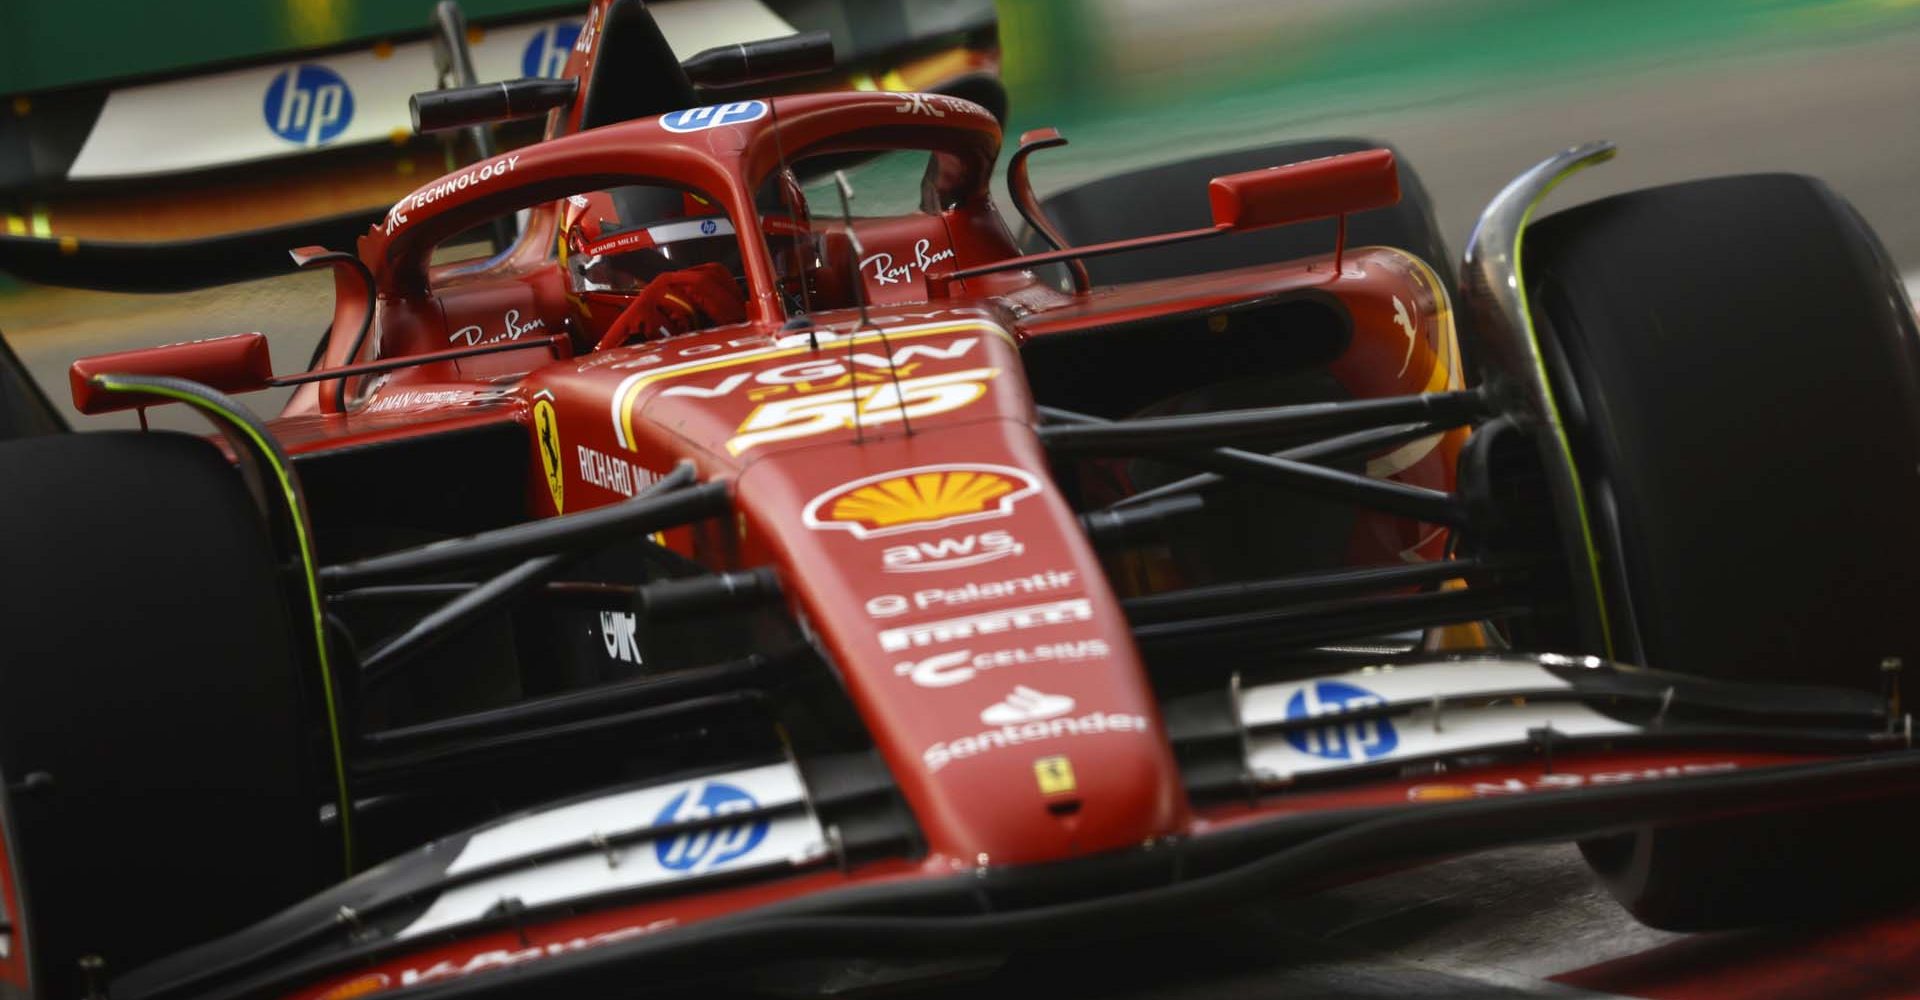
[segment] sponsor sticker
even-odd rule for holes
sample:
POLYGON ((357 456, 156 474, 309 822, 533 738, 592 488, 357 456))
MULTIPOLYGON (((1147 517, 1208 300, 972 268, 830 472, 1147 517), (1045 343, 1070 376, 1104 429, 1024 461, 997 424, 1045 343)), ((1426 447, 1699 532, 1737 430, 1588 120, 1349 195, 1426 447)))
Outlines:
POLYGON ((663 115, 659 120, 662 127, 671 132, 684 134, 697 132, 721 126, 745 124, 766 116, 768 112, 768 102, 757 100, 748 100, 682 110, 663 115))
POLYGON ((875 617, 890 617, 912 610, 929 610, 959 607, 979 602, 1011 597, 1035 595, 1072 587, 1077 579, 1077 572, 1070 570, 1050 570, 1004 580, 969 583, 958 587, 921 589, 909 595, 887 594, 870 599, 867 603, 868 612, 875 617))
POLYGON ((953 686, 973 679, 982 672, 1006 667, 1050 663, 1077 663, 1106 658, 1112 650, 1103 639, 1091 639, 996 650, 979 654, 967 649, 944 652, 916 660, 906 660, 895 664, 895 674, 909 679, 918 686, 937 688, 953 686))
POLYGON ((473 390, 467 389, 451 390, 429 390, 419 391, 407 390, 383 394, 366 406, 366 413, 378 413, 424 406, 492 403, 503 399, 506 393, 496 389, 473 390))
MULTIPOLYGON (((975 310, 947 309, 913 316, 951 315, 955 321, 903 325, 889 329, 847 334, 824 330, 812 335, 792 334, 777 338, 757 335, 720 341, 704 339, 692 344, 670 345, 636 357, 626 352, 601 352, 612 370, 647 369, 625 377, 612 394, 610 412, 616 443, 631 450, 636 439, 633 425, 641 394, 652 385, 747 365, 758 365, 782 359, 811 360, 820 353, 812 342, 834 345, 836 352, 853 356, 848 365, 871 368, 862 358, 872 356, 856 348, 876 345, 882 348, 907 340, 964 333, 999 337, 1012 348, 1017 346, 1011 334, 986 318, 974 317, 975 310)), ((842 410, 836 414, 826 414, 830 430, 834 415, 847 422, 865 411, 842 410)), ((889 316, 873 318, 874 326, 888 326, 913 317, 889 316)), ((894 409, 914 401, 882 397, 894 409)), ((721 387, 715 386, 694 395, 715 396, 721 387)), ((874 356, 883 369, 891 363, 886 357, 874 356)), ((723 391, 729 392, 745 382, 737 379, 723 391)), ((957 351, 961 344, 953 340, 944 350, 957 351)), ((904 356, 897 350, 891 361, 900 362, 904 356)), ((873 422, 882 423, 894 418, 881 417, 873 422)), ((823 409, 834 408, 831 397, 823 409)), ((592 357, 581 368, 592 367, 592 357)))
POLYGON ((901 626, 880 631, 878 639, 887 652, 903 652, 910 649, 971 640, 977 637, 1091 620, 1093 615, 1091 602, 1085 597, 1041 604, 1003 609, 957 618, 901 626))
POLYGON ((1596 786, 1639 782, 1731 772, 1741 768, 1737 762, 1722 761, 1614 771, 1605 771, 1585 774, 1565 772, 1540 775, 1529 779, 1508 778, 1503 781, 1415 785, 1406 791, 1409 801, 1441 801, 1504 796, 1596 786))
MULTIPOLYGON (((318 995, 314 1000, 352 1000, 390 988, 393 983, 392 977, 385 972, 372 972, 352 978, 333 987, 318 995)), ((419 969, 409 970, 419 977, 419 969)))
POLYGON ((389 210, 383 229, 384 235, 390 235, 409 222, 409 213, 458 192, 509 173, 515 169, 520 155, 516 153, 499 157, 486 163, 471 167, 465 171, 405 196, 389 210))
POLYGON ((519 310, 508 310, 502 318, 501 328, 499 332, 489 335, 481 324, 468 325, 449 334, 448 343, 463 346, 476 346, 504 341, 515 341, 525 334, 544 328, 544 320, 537 317, 523 324, 519 310))
POLYGON ((1038 788, 1042 795, 1056 795, 1073 793, 1078 787, 1070 759, 1064 755, 1055 755, 1037 759, 1034 763, 1034 770, 1038 788))
POLYGON ((627 497, 633 497, 637 490, 651 486, 659 480, 659 474, 589 447, 582 445, 576 447, 580 476, 583 481, 598 488, 627 497))
POLYGON ((582 22, 564 21, 545 26, 536 32, 524 48, 521 60, 522 77, 540 77, 555 78, 561 75, 571 52, 580 39, 583 27, 582 22))
MULTIPOLYGON (((446 979, 463 977, 492 969, 506 968, 544 958, 567 954, 638 937, 674 927, 678 922, 673 918, 665 918, 651 922, 529 947, 495 949, 479 952, 463 960, 444 960, 425 967, 413 967, 402 970, 398 978, 398 985, 404 987, 446 979)), ((349 983, 360 982, 369 977, 362 977, 349 983)))
POLYGON ((1007 531, 995 530, 981 533, 939 538, 933 541, 921 541, 887 547, 883 553, 883 571, 890 573, 924 573, 972 567, 1024 553, 1025 547, 1007 531))
POLYGON ((640 665, 643 661, 637 643, 637 616, 633 613, 610 611, 601 611, 599 615, 602 643, 609 659, 640 665))
POLYGON ((300 146, 316 147, 331 141, 347 129, 354 112, 354 98, 344 79, 334 70, 320 64, 301 64, 290 67, 273 77, 264 95, 263 112, 266 125, 279 138, 300 146))
POLYGON ((538 443, 545 475, 556 513, 564 511, 564 481, 561 446, 554 407, 550 400, 543 399, 536 401, 533 410, 533 419, 535 436, 538 443))
POLYGON ((728 451, 736 456, 762 444, 801 438, 857 427, 876 427, 934 416, 963 408, 985 396, 990 382, 1000 374, 999 368, 985 367, 912 378, 907 378, 766 402, 750 413, 727 444, 728 451))
MULTIPOLYGON (((712 871, 748 854, 764 840, 770 827, 770 821, 764 817, 726 826, 706 827, 655 841, 654 848, 657 860, 663 868, 684 873, 712 871)), ((654 826, 666 826, 756 811, 759 805, 752 795, 740 787, 723 781, 710 780, 682 791, 671 799, 655 818, 654 826)))
POLYGON ((894 263, 894 255, 890 252, 877 252, 860 261, 860 268, 868 272, 868 277, 879 285, 911 283, 916 269, 924 275, 932 264, 955 257, 955 251, 950 248, 930 253, 930 240, 922 238, 915 245, 912 257, 899 264, 894 263))
POLYGON ((748 398, 756 401, 789 392, 807 393, 864 384, 875 385, 917 375, 922 361, 937 360, 957 361, 970 353, 981 343, 978 337, 963 337, 944 345, 909 344, 896 349, 890 355, 859 351, 812 358, 750 372, 731 374, 709 385, 687 384, 663 388, 659 395, 715 399, 744 390, 748 398))
POLYGON ((1009 725, 1052 718, 1071 712, 1076 703, 1070 696, 1048 694, 1023 685, 1016 686, 1006 698, 987 707, 980 714, 981 722, 990 725, 1009 725))
MULTIPOLYGON (((1371 760, 1390 754, 1398 744, 1398 736, 1391 722, 1386 717, 1342 722, 1336 720, 1325 727, 1289 731, 1284 738, 1298 751, 1331 760, 1344 761, 1371 760)), ((1338 681, 1322 680, 1301 687, 1287 703, 1287 719, 1338 717, 1345 712, 1386 704, 1385 699, 1359 686, 1338 681)))
POLYGON ((972 102, 946 95, 915 93, 900 93, 901 103, 895 106, 896 113, 910 115, 943 118, 949 113, 985 113, 983 108, 972 102))
MULTIPOLYGON (((930 773, 937 773, 953 762, 984 755, 1006 748, 1053 740, 1068 739, 1112 733, 1148 733, 1151 725, 1145 716, 1099 711, 1073 716, 1069 707, 1046 717, 1029 718, 1025 721, 988 724, 996 727, 978 733, 932 744, 923 753, 923 763, 930 773)), ((1013 700, 990 706, 988 712, 1003 705, 1009 706, 1007 713, 995 713, 996 718, 1009 717, 1016 712, 1027 718, 1029 713, 1051 711, 1061 703, 1047 699, 1065 698, 1033 691, 1033 697, 1020 698, 1021 706, 1015 709, 1013 700)))
POLYGON ((845 530, 861 540, 1008 516, 1017 502, 1040 491, 1039 480, 1029 472, 1005 466, 980 464, 946 464, 917 467, 870 476, 843 484, 816 496, 802 511, 803 523, 814 530, 845 530))

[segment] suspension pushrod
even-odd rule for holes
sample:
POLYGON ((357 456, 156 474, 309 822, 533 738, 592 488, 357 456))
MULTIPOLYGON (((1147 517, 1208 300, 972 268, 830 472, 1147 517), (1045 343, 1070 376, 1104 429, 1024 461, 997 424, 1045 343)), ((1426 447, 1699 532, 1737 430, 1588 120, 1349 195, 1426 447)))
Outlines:
POLYGON ((1147 624, 1134 628, 1135 639, 1148 655, 1194 656, 1239 653, 1269 655, 1277 649, 1434 626, 1527 614, 1535 609, 1525 597, 1493 588, 1468 589, 1315 603, 1284 608, 1147 624))
POLYGON ((450 718, 365 734, 362 744, 376 752, 394 752, 437 746, 514 731, 528 727, 553 725, 661 706, 717 692, 738 689, 765 673, 770 664, 785 661, 785 657, 755 654, 742 659, 628 679, 583 690, 567 692, 450 718))
MULTIPOLYGON (((1295 461, 1318 463, 1373 451, 1443 433, 1446 429, 1422 422, 1356 432, 1306 444, 1274 453, 1273 457, 1295 461)), ((1202 472, 1121 498, 1110 505, 1110 509, 1120 509, 1172 496, 1205 490, 1230 481, 1230 477, 1216 473, 1202 472)))
POLYGON ((443 572, 478 564, 570 550, 615 537, 648 534, 726 512, 730 509, 728 483, 716 482, 668 490, 663 478, 661 491, 581 513, 531 522, 322 568, 318 576, 324 588, 335 590, 443 572))
MULTIPOLYGON (((1377 479, 1319 465, 1227 447, 1204 448, 1191 446, 1165 458, 1212 470, 1218 474, 1294 490, 1312 496, 1349 503, 1436 524, 1461 525, 1467 520, 1463 506, 1449 493, 1389 480, 1377 479)), ((1074 423, 1063 427, 1042 427, 1042 435, 1051 430, 1107 430, 1135 422, 1074 423)), ((1094 418, 1048 408, 1042 411, 1049 416, 1098 421, 1094 418)))
MULTIPOLYGON (((363 587, 327 595, 328 602, 338 604, 440 602, 468 593, 480 584, 470 582, 457 582, 379 585, 363 587)), ((542 585, 542 596, 552 600, 584 604, 597 607, 613 603, 629 603, 636 599, 640 585, 581 581, 549 581, 542 585)))
POLYGON ((1508 567, 1475 559, 1306 572, 1261 580, 1227 583, 1177 590, 1125 599, 1121 605, 1130 622, 1143 624, 1334 598, 1396 587, 1429 585, 1452 579, 1480 578, 1508 567))
POLYGON ((1477 389, 1409 396, 1129 419, 1110 423, 1042 426, 1037 432, 1043 444, 1059 455, 1129 455, 1201 447, 1215 447, 1261 441, 1280 435, 1321 433, 1336 434, 1415 422, 1451 427, 1465 424, 1488 413, 1486 398, 1477 389))

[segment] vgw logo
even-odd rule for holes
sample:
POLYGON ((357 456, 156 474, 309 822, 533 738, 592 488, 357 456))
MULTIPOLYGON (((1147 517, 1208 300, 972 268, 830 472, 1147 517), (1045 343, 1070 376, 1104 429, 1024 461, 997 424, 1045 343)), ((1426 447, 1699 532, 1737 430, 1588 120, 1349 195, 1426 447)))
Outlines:
POLYGON ((354 109, 353 97, 344 79, 332 70, 320 65, 304 64, 284 70, 275 76, 265 93, 263 112, 266 124, 279 137, 293 143, 310 147, 321 145, 339 136, 350 123, 354 109))
MULTIPOLYGON (((727 826, 709 826, 657 841, 655 849, 657 859, 664 868, 681 872, 712 871, 749 853, 765 839, 770 825, 768 820, 760 819, 727 826)), ((732 814, 753 812, 759 805, 746 791, 728 783, 709 781, 684 789, 671 799, 655 819, 654 825, 659 826, 707 820, 732 814)))
POLYGON ((522 61, 522 76, 527 77, 559 77, 582 29, 580 22, 562 22, 541 28, 530 40, 523 52, 522 61))
MULTIPOLYGON (((1338 723, 1316 728, 1289 731, 1285 737, 1288 743, 1300 752, 1332 760, 1372 760, 1392 752, 1398 745, 1397 733, 1387 718, 1375 718, 1338 723)), ((1286 704, 1287 719, 1337 717, 1343 713, 1385 704, 1383 698, 1357 686, 1335 681, 1319 681, 1298 690, 1286 704)))

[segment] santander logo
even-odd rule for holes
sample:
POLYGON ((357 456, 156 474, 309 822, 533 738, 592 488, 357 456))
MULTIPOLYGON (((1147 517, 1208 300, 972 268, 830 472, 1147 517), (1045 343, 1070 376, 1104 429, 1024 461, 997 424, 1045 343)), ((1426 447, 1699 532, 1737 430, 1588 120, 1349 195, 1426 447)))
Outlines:
POLYGON ((989 706, 981 712, 980 717, 983 723, 990 725, 1008 725, 1049 719, 1071 712, 1076 702, 1069 696, 1047 694, 1021 684, 1015 687, 1006 699, 989 706))

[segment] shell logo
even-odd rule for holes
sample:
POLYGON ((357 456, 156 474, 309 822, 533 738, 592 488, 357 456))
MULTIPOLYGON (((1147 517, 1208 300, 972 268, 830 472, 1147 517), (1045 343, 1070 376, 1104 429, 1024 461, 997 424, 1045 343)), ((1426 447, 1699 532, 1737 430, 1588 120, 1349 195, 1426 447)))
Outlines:
POLYGON ((947 464, 897 470, 848 482, 816 496, 803 510, 804 523, 815 530, 845 530, 863 539, 1009 516, 1017 501, 1039 492, 1039 479, 1026 471, 1004 466, 977 464, 947 464))

